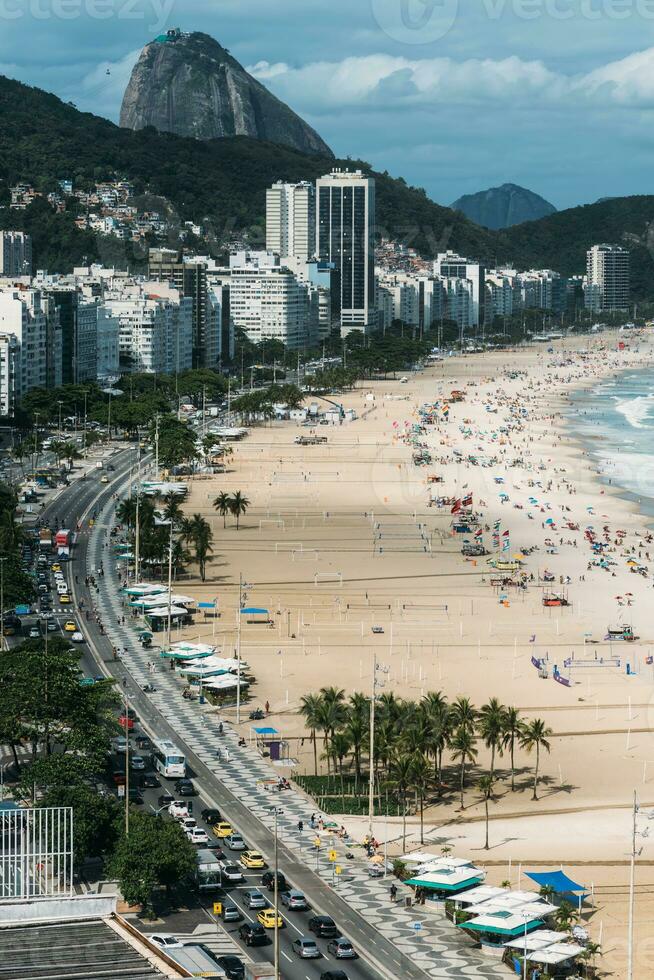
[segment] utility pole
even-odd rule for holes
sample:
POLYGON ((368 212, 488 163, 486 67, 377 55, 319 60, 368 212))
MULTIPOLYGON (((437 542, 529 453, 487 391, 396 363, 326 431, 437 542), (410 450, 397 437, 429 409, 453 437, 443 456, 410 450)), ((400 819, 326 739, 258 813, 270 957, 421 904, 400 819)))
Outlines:
POLYGON ((370 745, 369 758, 369 823, 368 828, 369 834, 372 838, 373 830, 374 798, 375 779, 374 754, 375 720, 376 686, 377 674, 377 660, 375 655, 373 659, 373 665, 372 686, 370 706, 370 732, 369 741, 370 745))
POLYGON ((158 413, 155 417, 155 470, 158 479, 159 473, 159 417, 158 413))
POLYGON ((206 385, 203 385, 203 392, 202 415, 202 431, 203 439, 206 435, 206 385))
MULTIPOLYGON (((4 625, 4 563, 7 559, 8 555, 0 558, 0 652, 4 650, 5 646, 4 625)), ((47 635, 47 623, 46 625, 46 637, 47 635)))
POLYGON ((140 581, 140 482, 141 478, 140 467, 141 460, 140 443, 137 450, 137 483, 136 500, 135 523, 135 585, 140 581))
MULTIPOLYGON (((170 651, 171 643, 172 602, 172 565, 173 543, 173 516, 171 511, 169 516, 170 520, 169 539, 168 570, 168 605, 167 628, 167 650, 170 651)), ((172 495, 170 499, 172 501, 172 495)))
POLYGON ((129 833, 129 724, 128 703, 126 694, 124 694, 125 741, 126 742, 125 759, 125 831, 127 837, 129 833))
POLYGON ((630 873, 629 904, 628 931, 628 955, 627 980, 633 980, 633 948, 634 926, 635 881, 636 846, 637 824, 638 804, 636 791, 634 789, 633 803, 632 841, 631 846, 630 873))
POLYGON ((278 815, 279 811, 275 806, 274 811, 274 911, 275 920, 274 935, 275 944, 274 947, 274 970, 275 980, 280 980, 279 955, 279 937, 278 918, 279 914, 278 909, 278 815))
POLYGON ((236 724, 240 726, 241 720, 241 623, 242 611, 244 600, 244 586, 242 572, 239 575, 239 583, 237 619, 237 693, 236 716, 236 724))

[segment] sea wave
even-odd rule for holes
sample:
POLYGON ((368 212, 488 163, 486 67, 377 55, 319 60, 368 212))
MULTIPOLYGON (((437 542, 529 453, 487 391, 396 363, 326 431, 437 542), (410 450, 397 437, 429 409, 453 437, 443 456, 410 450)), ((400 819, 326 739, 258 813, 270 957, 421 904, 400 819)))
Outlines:
POLYGON ((622 415, 633 428, 638 429, 651 428, 645 424, 650 417, 651 413, 654 408, 654 394, 636 396, 635 398, 619 400, 616 406, 616 411, 622 415))

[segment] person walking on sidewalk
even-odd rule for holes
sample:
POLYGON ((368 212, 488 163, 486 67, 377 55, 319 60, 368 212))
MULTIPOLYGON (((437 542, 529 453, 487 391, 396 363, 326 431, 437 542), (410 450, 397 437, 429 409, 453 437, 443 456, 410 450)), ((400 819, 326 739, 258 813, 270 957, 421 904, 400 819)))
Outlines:
POLYGON ((391 886, 389 891, 391 900, 394 904, 396 902, 397 892, 397 888, 394 882, 391 886))

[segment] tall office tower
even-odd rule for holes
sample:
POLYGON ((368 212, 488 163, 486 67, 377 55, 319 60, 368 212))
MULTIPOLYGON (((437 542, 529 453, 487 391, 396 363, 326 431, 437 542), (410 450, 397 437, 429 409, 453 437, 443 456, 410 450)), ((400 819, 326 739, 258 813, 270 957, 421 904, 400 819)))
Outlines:
POLYGON ((152 248, 149 253, 148 274, 149 279, 170 283, 180 292, 181 296, 191 299, 193 304, 193 367, 217 367, 216 363, 212 363, 212 353, 213 347, 206 333, 207 326, 206 322, 207 284, 206 278, 207 266, 205 262, 193 258, 185 260, 180 251, 162 248, 152 248))
POLYGON ((29 235, 19 231, 0 231, 0 277, 32 277, 32 241, 29 235))
POLYGON ((486 298, 485 279, 485 267, 478 262, 467 259, 454 252, 449 251, 444 253, 439 253, 434 263, 434 273, 445 280, 461 279, 470 281, 472 285, 471 302, 469 313, 470 326, 475 327, 481 326, 485 323, 486 317, 485 302, 486 298))
POLYGON ((283 257, 293 257, 306 262, 312 258, 315 250, 316 194, 314 186, 306 182, 296 184, 284 183, 280 181, 267 190, 266 201, 266 249, 283 257))
POLYGON ((587 270, 586 307, 596 312, 628 310, 630 300, 630 255, 629 250, 613 244, 600 244, 592 247, 587 253, 587 270))
POLYGON ((375 181, 359 172, 335 170, 317 181, 317 208, 316 253, 320 261, 333 263, 335 271, 332 299, 332 314, 339 318, 343 335, 353 330, 369 332, 377 327, 374 262, 375 198, 375 181))

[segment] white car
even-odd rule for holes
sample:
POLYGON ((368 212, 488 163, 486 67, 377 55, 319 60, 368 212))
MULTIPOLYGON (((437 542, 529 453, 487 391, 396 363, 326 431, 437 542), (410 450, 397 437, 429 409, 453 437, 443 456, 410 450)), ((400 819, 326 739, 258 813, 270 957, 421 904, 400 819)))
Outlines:
POLYGON ((191 843, 198 845, 207 845, 209 842, 209 838, 207 832, 202 828, 197 826, 186 830, 186 834, 191 843))
POLYGON ((219 865, 222 877, 226 881, 232 883, 238 883, 244 880, 242 872, 238 865, 225 861, 221 861, 219 865))
POLYGON ((177 948, 181 948, 183 945, 181 941, 171 934, 153 934, 145 937, 154 945, 163 950, 177 948))
POLYGON ((178 820, 189 817, 188 807, 186 803, 182 801, 173 801, 169 806, 168 811, 171 817, 178 820))
POLYGON ((179 822, 181 826, 185 833, 187 833, 191 830, 197 827, 197 821, 192 817, 189 816, 181 818, 179 822))
POLYGON ((80 643, 84 642, 84 637, 82 633, 76 630, 71 637, 71 641, 76 643, 80 643))

